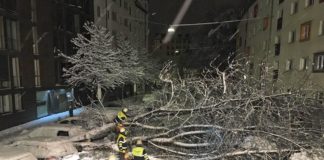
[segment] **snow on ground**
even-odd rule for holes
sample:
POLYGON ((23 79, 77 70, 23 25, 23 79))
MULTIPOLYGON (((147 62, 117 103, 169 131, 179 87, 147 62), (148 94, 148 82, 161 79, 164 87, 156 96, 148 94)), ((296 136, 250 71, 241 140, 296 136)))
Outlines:
MULTIPOLYGON (((64 112, 47 116, 30 122, 20 125, 4 130, 0 131, 0 140, 6 136, 14 134, 21 131, 39 126, 51 123, 56 121, 60 119, 63 119, 69 116, 69 112, 67 111, 65 112, 64 112)), ((83 110, 83 108, 79 108, 74 110, 74 115, 79 115, 83 110)))

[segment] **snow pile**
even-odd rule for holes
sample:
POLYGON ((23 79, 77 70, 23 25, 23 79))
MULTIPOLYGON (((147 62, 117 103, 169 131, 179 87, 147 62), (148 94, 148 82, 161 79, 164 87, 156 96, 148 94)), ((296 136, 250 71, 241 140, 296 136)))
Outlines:
POLYGON ((292 155, 289 160, 324 160, 324 150, 322 149, 316 149, 316 150, 305 152, 307 151, 303 151, 299 153, 296 153, 292 154, 292 155))
POLYGON ((242 148, 246 149, 250 149, 267 150, 274 150, 278 148, 276 146, 275 143, 271 143, 267 140, 266 139, 254 136, 250 136, 246 137, 241 145, 242 148))

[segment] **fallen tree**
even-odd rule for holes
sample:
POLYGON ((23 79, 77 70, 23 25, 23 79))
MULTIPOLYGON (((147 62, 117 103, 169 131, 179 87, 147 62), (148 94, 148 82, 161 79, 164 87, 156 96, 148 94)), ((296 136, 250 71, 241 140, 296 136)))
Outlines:
POLYGON ((250 76, 245 70, 241 62, 235 61, 229 65, 228 69, 221 71, 211 63, 211 67, 200 75, 184 79, 180 77, 171 62, 161 71, 160 79, 166 83, 162 89, 155 94, 156 101, 143 107, 142 106, 133 110, 134 116, 128 125, 131 132, 132 141, 139 139, 146 141, 152 153, 156 153, 167 159, 197 159, 201 160, 222 159, 222 158, 229 159, 233 158, 240 159, 245 159, 249 157, 264 159, 271 157, 277 159, 289 156, 292 153, 298 152, 302 150, 311 150, 317 148, 321 148, 323 143, 322 130, 313 126, 317 118, 312 116, 314 112, 323 112, 322 106, 317 101, 311 97, 312 93, 308 92, 304 92, 306 88, 301 88, 287 92, 283 90, 274 90, 272 80, 265 76, 258 79, 250 76), (269 141, 269 146, 263 147, 257 143, 249 148, 242 147, 246 138, 250 136, 259 137, 260 140, 269 141))

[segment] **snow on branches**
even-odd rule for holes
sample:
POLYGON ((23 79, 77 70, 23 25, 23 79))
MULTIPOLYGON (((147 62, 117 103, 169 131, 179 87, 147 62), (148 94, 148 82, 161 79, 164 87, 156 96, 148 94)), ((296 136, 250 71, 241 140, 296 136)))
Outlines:
POLYGON ((128 41, 123 39, 122 36, 114 35, 105 28, 97 26, 91 23, 86 23, 84 27, 87 31, 87 35, 78 34, 76 38, 72 39, 72 43, 76 46, 77 52, 73 55, 61 54, 67 61, 70 65, 70 67, 64 69, 65 74, 64 75, 67 79, 68 83, 74 86, 85 85, 89 87, 93 87, 100 86, 104 88, 114 88, 128 82, 133 82, 138 80, 144 75, 143 68, 139 64, 139 52, 128 41))

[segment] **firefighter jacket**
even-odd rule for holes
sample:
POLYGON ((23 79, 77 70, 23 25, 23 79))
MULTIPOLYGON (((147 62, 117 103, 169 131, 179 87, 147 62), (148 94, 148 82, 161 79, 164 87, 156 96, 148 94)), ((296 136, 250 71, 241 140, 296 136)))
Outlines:
POLYGON ((114 121, 116 122, 114 123, 121 123, 121 122, 126 120, 127 119, 127 115, 122 111, 118 112, 117 116, 114 121))
POLYGON ((119 151, 119 152, 124 153, 126 153, 127 149, 126 136, 121 133, 120 132, 117 138, 117 143, 119 151))
POLYGON ((146 153, 144 148, 140 146, 137 146, 132 149, 133 160, 149 160, 149 159, 146 153))

